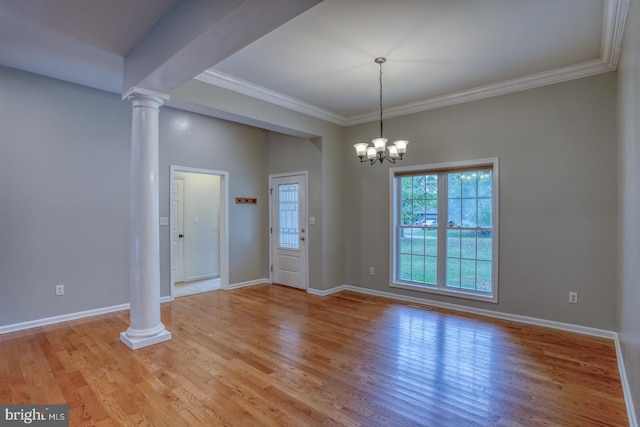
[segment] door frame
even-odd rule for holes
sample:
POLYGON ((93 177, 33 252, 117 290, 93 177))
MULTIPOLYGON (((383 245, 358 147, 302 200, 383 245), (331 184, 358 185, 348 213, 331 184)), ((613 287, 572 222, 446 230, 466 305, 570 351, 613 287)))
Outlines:
MULTIPOLYGON (((219 242, 220 270, 220 279, 221 289, 228 289, 229 285, 229 211, 228 171, 222 171, 189 167, 174 165, 170 165, 170 175, 169 196, 171 201, 173 187, 174 175, 177 172, 195 173, 202 174, 215 175, 220 177, 220 198, 219 202, 220 210, 219 242)), ((169 237, 170 261, 171 300, 175 300, 175 289, 173 265, 175 254, 169 237)), ((173 222, 176 216, 174 210, 173 203, 170 203, 170 231, 173 226, 173 222)))
POLYGON ((273 202, 274 198, 270 196, 273 189, 273 179, 278 178, 299 176, 303 176, 304 182, 304 194, 305 192, 304 203, 305 215, 300 226, 307 230, 306 237, 306 244, 301 247, 304 255, 304 262, 305 274, 303 278, 304 282, 304 289, 306 293, 309 288, 309 252, 310 236, 308 220, 309 216, 308 204, 308 170, 283 173, 269 175, 269 226, 270 230, 269 237, 269 277, 270 283, 273 283, 273 273, 272 269, 274 257, 274 235, 273 230, 275 218, 274 213, 275 206, 273 202))

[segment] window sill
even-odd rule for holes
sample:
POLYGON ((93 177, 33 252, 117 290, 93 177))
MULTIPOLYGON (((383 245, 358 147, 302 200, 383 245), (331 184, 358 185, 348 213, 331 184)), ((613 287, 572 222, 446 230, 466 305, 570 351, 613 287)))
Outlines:
POLYGON ((438 287, 427 285, 420 285, 398 282, 393 282, 388 285, 392 288, 402 289, 429 293, 464 299, 467 299, 497 304, 497 294, 491 295, 483 295, 462 290, 448 289, 443 289, 438 287))

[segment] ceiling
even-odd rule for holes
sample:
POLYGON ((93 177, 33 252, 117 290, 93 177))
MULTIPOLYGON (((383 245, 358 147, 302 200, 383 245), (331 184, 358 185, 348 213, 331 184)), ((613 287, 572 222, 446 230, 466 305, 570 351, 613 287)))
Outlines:
POLYGON ((90 0, 0 0, 0 65, 11 67, 116 93, 121 93, 124 57, 177 1, 175 0, 90 0))
MULTIPOLYGON (((385 117, 420 111, 614 70, 617 64, 628 0, 325 0, 211 65, 209 69, 194 78, 340 124, 353 124, 374 120, 379 113, 379 66, 373 62, 375 57, 384 56, 387 60, 383 67, 385 117)), ((124 63, 127 56, 179 2, 186 9, 185 0, 102 0, 0 0, 0 64, 116 93, 122 93, 124 63)))

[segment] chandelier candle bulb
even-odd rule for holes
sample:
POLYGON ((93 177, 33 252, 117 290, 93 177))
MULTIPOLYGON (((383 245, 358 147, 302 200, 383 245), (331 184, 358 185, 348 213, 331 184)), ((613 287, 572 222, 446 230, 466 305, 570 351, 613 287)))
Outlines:
POLYGON ((395 159, 399 157, 398 152, 397 146, 393 145, 388 147, 389 155, 392 159, 395 159))
POLYGON ((377 153, 383 153, 385 150, 387 141, 389 141, 385 138, 377 138, 372 141, 372 142, 374 146, 377 153))
POLYGON ((366 157, 367 151, 368 143, 363 142, 359 143, 353 144, 356 151, 356 155, 362 159, 365 155, 366 157))
POLYGON ((398 140, 394 142, 395 147, 397 148, 397 152, 401 155, 405 153, 406 153, 406 149, 407 145, 409 142, 408 140, 398 140))

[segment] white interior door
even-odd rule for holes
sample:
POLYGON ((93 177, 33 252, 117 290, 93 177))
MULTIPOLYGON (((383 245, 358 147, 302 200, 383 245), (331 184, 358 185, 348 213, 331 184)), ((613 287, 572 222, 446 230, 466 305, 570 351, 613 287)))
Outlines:
POLYGON ((275 283, 303 289, 307 289, 307 234, 306 191, 307 185, 306 174, 299 175, 270 177, 271 255, 272 265, 271 281, 275 283))
POLYGON ((172 194, 173 211, 171 230, 171 241, 173 252, 173 277, 174 283, 179 283, 184 282, 184 178, 174 178, 172 194))

